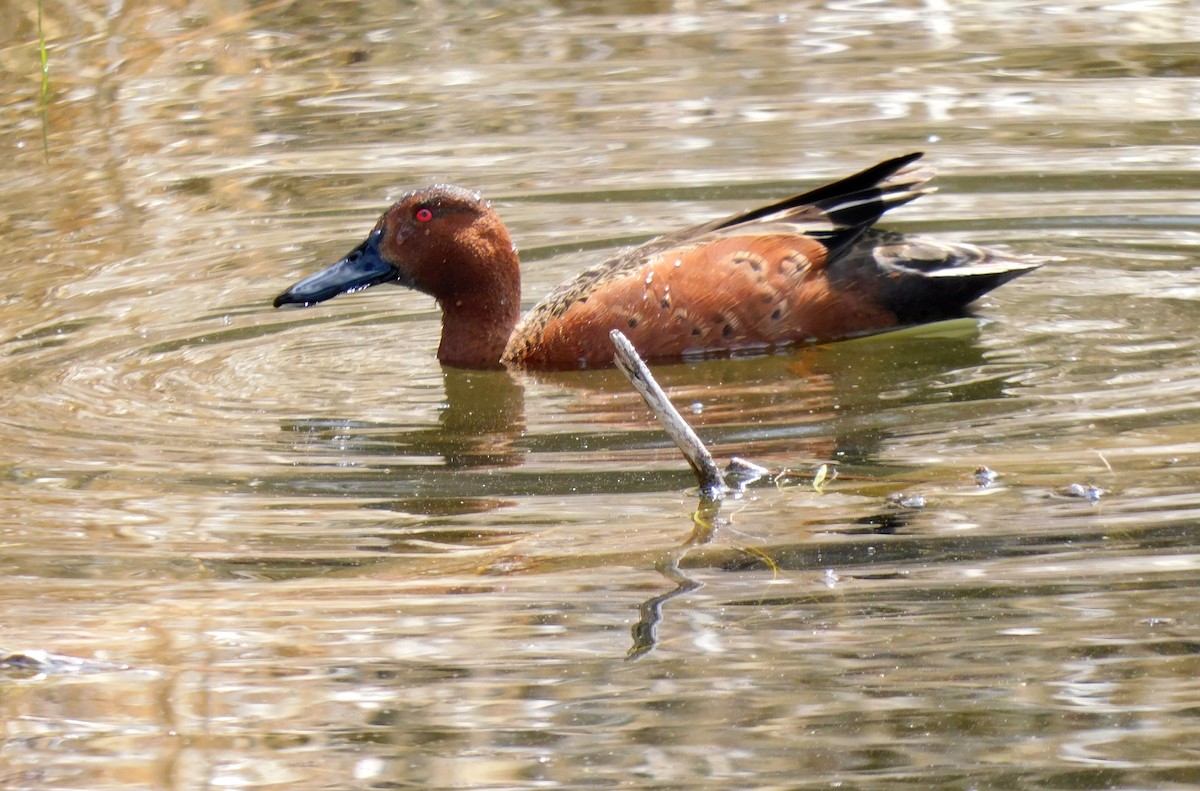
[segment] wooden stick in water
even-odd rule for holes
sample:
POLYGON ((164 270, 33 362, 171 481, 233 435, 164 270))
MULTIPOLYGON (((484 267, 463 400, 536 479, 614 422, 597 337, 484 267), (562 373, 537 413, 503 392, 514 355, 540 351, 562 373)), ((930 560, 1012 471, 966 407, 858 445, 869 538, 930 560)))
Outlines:
POLYGON ((672 404, 628 339, 618 330, 611 330, 610 335, 615 348, 614 362, 642 397, 663 426, 667 434, 679 448, 696 475, 703 496, 716 499, 722 497, 727 490, 721 472, 707 448, 672 404))

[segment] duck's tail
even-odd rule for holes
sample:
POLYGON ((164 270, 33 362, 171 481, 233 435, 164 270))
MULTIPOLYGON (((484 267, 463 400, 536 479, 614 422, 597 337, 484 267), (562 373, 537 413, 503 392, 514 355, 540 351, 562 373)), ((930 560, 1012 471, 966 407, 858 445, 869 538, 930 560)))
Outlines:
POLYGON ((855 288, 865 288, 874 292, 874 301, 894 313, 902 325, 915 324, 966 315, 968 305, 988 292, 1057 258, 1053 257, 1017 256, 1004 251, 883 231, 874 230, 862 237, 851 251, 830 270, 830 279, 855 288))

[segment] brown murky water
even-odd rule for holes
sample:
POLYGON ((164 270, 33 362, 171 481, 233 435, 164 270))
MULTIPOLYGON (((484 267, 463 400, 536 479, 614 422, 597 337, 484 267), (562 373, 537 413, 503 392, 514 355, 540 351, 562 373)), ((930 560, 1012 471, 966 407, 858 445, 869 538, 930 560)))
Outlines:
POLYGON ((0 574, 0 786, 16 789, 748 788, 1143 789, 1200 786, 1200 407, 1200 267, 1200 17, 1191 3, 519 3, 47 3, 51 91, 43 151, 34 3, 4 7, 1 244, 8 266, 0 296, 0 574), (887 225, 1065 258, 983 300, 978 318, 766 358, 657 367, 660 378, 720 458, 736 454, 795 474, 754 484, 696 525, 692 476, 618 373, 529 377, 444 371, 436 364, 437 311, 423 295, 382 287, 304 311, 272 311, 272 296, 355 245, 388 200, 411 186, 442 179, 478 188, 494 199, 524 252, 528 300, 619 245, 814 185, 892 155, 925 149, 941 192, 896 212, 887 225), (824 462, 839 475, 818 490, 807 476, 824 462), (991 487, 975 483, 980 464, 1003 474, 991 487), (923 509, 888 501, 923 496, 923 509))

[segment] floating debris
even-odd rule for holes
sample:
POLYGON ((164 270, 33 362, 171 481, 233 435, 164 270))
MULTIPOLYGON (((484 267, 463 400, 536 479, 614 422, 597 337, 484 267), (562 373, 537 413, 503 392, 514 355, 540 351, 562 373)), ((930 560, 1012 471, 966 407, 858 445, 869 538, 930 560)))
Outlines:
POLYGON ((997 472, 985 466, 981 465, 975 470, 973 475, 976 485, 981 488, 985 488, 990 486, 996 482, 1000 476, 997 472))
POLYGON ((67 674, 107 672, 129 670, 126 665, 52 653, 37 649, 19 652, 7 652, 0 649, 0 676, 30 677, 48 674, 67 674))
POLYGON ((1179 623, 1178 619, 1171 617, 1164 617, 1152 616, 1138 621, 1139 624, 1151 627, 1166 627, 1177 626, 1179 623))
POLYGON ((922 495, 918 494, 896 493, 892 493, 887 498, 888 505, 898 508, 911 509, 921 509, 927 506, 927 499, 922 495))
POLYGON ((744 493, 749 486, 764 478, 772 477, 773 473, 769 469, 739 457, 731 457, 725 469, 726 478, 734 493, 739 496, 744 493))
POLYGON ((1103 495, 1108 494, 1107 490, 1105 490, 1092 484, 1084 484, 1074 483, 1067 486, 1056 490, 1054 494, 1060 497, 1078 499, 1086 499, 1089 503, 1094 504, 1099 502, 1103 495))
POLYGON ((771 475, 771 471, 767 468, 737 456, 731 457, 726 468, 726 474, 746 479, 755 480, 771 475))
POLYGON ((840 476, 837 469, 833 464, 823 463, 808 472, 789 469, 784 469, 773 475, 773 481, 778 488, 797 483, 808 483, 816 491, 820 493, 829 482, 835 480, 840 476))
POLYGON ((813 489, 818 492, 821 492, 826 482, 836 478, 836 469, 831 467, 827 464, 821 464, 818 468, 814 477, 812 484, 813 489))

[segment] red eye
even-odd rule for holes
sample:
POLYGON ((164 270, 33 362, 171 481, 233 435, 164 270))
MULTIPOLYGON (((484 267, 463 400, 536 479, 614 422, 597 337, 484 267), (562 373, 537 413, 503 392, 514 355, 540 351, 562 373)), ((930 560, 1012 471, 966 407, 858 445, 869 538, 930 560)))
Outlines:
POLYGON ((428 222, 433 219, 433 214, 431 210, 427 208, 419 208, 415 214, 415 218, 420 222, 428 222))

